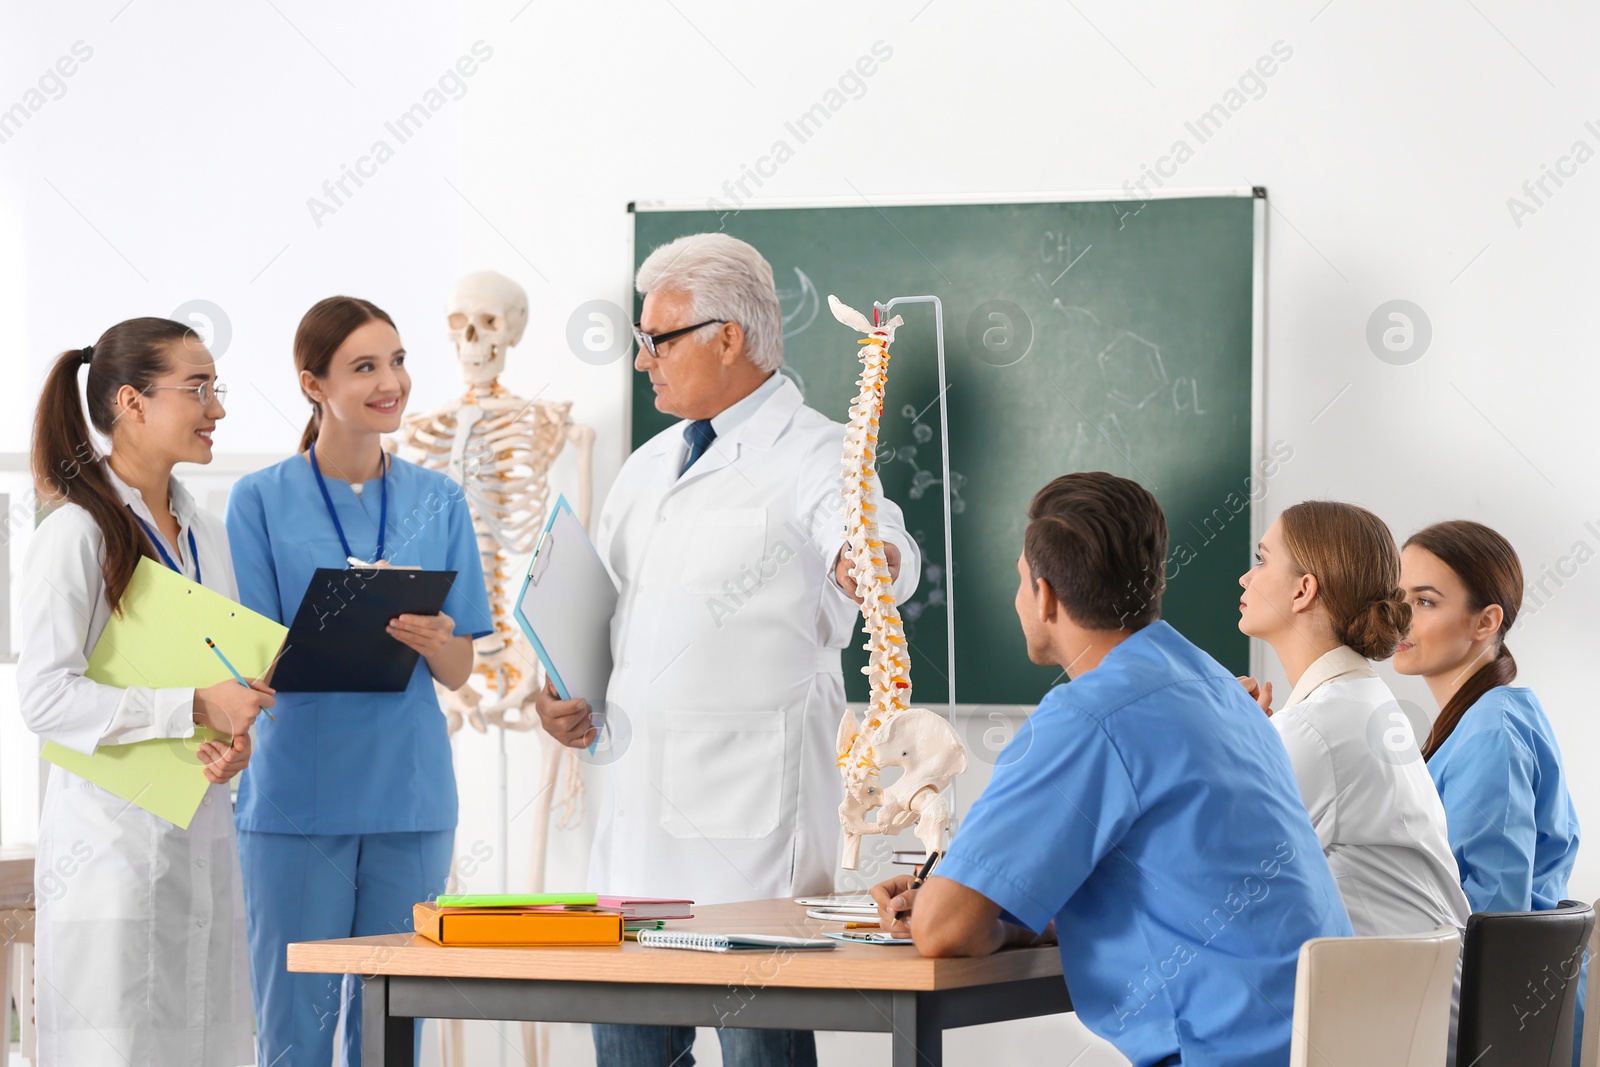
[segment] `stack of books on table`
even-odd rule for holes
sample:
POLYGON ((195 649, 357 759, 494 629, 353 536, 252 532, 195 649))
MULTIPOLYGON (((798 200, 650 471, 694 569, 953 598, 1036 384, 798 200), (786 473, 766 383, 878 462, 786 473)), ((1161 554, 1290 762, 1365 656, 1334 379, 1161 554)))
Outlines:
POLYGON ((503 894, 455 896, 443 895, 434 900, 413 905, 414 931, 445 946, 539 945, 596 946, 621 944, 627 931, 660 929, 666 919, 691 918, 692 901, 618 897, 583 893, 575 894, 503 894))

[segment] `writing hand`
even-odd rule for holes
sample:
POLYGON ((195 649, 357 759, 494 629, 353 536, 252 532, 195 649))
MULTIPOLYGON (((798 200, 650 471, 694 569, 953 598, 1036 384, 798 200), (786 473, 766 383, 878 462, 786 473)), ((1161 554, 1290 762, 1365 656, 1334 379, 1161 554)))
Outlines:
POLYGON ((238 684, 237 680, 231 679, 195 691, 193 701, 193 722, 231 736, 247 733, 263 709, 274 707, 274 689, 257 679, 247 688, 238 684))
POLYGON ((909 937, 911 913, 918 890, 911 888, 913 877, 909 875, 898 875, 872 887, 871 895, 878 908, 880 929, 897 937, 909 937))

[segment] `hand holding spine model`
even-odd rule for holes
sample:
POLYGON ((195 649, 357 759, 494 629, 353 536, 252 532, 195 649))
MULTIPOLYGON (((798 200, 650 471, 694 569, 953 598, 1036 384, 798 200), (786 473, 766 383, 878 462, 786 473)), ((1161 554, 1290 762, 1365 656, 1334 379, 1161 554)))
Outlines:
POLYGON ((875 462, 891 342, 902 320, 897 316, 882 326, 872 326, 861 314, 830 295, 828 303, 836 319, 868 336, 859 342, 863 367, 844 440, 842 512, 846 523, 846 549, 863 603, 870 696, 864 726, 849 709, 840 723, 837 758, 847 791, 839 813, 846 837, 842 868, 856 870, 863 834, 895 834, 916 822, 916 835, 928 852, 941 849, 952 811, 944 793, 954 776, 966 769, 966 752, 949 723, 935 712, 911 707, 910 656, 876 515, 882 494, 875 462), (878 780, 882 766, 903 767, 902 776, 885 789, 878 780), (864 818, 872 808, 882 808, 872 823, 864 818))

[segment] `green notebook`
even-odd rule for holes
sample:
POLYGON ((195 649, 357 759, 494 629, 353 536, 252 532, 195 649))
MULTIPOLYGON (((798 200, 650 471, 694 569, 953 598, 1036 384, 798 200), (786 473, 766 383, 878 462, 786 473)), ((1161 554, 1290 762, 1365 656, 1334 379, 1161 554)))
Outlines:
MULTIPOLYGON (((204 688, 233 677, 204 640, 209 636, 245 678, 259 678, 270 668, 289 630, 284 626, 186 578, 147 557, 140 560, 122 602, 122 615, 113 615, 92 652, 84 676, 103 684, 120 687, 204 688)), ((196 754, 203 743, 227 736, 199 726, 191 737, 100 747, 91 757, 48 741, 41 757, 160 817, 187 829, 210 783, 196 754)))
POLYGON ((598 895, 593 893, 548 893, 544 894, 496 894, 440 895, 436 901, 436 907, 470 907, 499 908, 564 906, 592 907, 598 904, 598 895))

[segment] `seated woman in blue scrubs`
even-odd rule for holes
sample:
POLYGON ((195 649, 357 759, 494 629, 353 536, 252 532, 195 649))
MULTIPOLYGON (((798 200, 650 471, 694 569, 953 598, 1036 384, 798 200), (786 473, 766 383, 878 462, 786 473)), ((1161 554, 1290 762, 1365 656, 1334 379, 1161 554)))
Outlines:
POLYGON ((919 951, 928 956, 974 956, 1055 936, 1075 1010, 1083 1022, 1135 1064, 1198 1067, 1279 1067, 1288 1062, 1296 969, 1301 944, 1311 938, 1351 934, 1347 914, 1304 807, 1287 755, 1272 727, 1229 672, 1160 619, 1168 533, 1155 497, 1135 483, 1101 472, 1059 477, 1036 495, 1029 511, 1016 605, 1031 661, 1061 667, 1073 681, 1050 691, 1001 754, 993 775, 927 885, 913 892, 905 875, 873 887, 883 926, 894 929, 897 911, 911 907, 910 928, 919 951))
MULTIPOLYGON (((1520 561, 1510 543, 1494 530, 1475 522, 1459 520, 1432 525, 1409 537, 1401 554, 1402 585, 1413 607, 1412 626, 1393 660, 1398 673, 1423 676, 1441 709, 1422 750, 1445 809, 1449 841, 1473 912, 1543 911, 1555 908, 1566 896, 1579 845, 1579 827, 1558 744, 1543 708, 1530 689, 1512 686, 1518 668, 1504 641, 1519 612, 1524 586, 1520 561)), ((1573 1063, 1580 1061, 1588 962, 1584 962, 1577 993, 1573 1063)))
POLYGON ((1441 709, 1422 751, 1444 804, 1450 845, 1460 870, 1463 887, 1475 912, 1550 910, 1566 897, 1579 843, 1579 829, 1554 731, 1532 690, 1512 686, 1518 668, 1503 639, 1518 615, 1524 587, 1520 562, 1510 543, 1492 529, 1469 520, 1432 524, 1409 538, 1401 554, 1402 583, 1413 609, 1411 629, 1393 658, 1398 673, 1423 676, 1441 709))
POLYGON ((302 319, 293 342, 301 389, 315 409, 296 456, 238 481, 229 499, 227 522, 241 602, 287 625, 292 621, 317 567, 346 568, 350 559, 457 572, 455 583, 439 616, 398 616, 388 625, 397 655, 407 646, 421 654, 407 688, 401 692, 279 694, 275 719, 258 730, 252 772, 240 784, 236 818, 247 918, 259 1064, 329 1064, 342 1004, 345 1065, 360 1062, 359 982, 286 971, 286 945, 290 942, 410 931, 412 905, 444 891, 457 819, 457 795, 447 729, 433 683, 456 689, 468 680, 473 660, 472 640, 492 630, 475 534, 461 491, 449 478, 385 454, 380 437, 399 428, 410 388, 401 342, 390 316, 365 300, 335 296, 317 303, 302 319))

